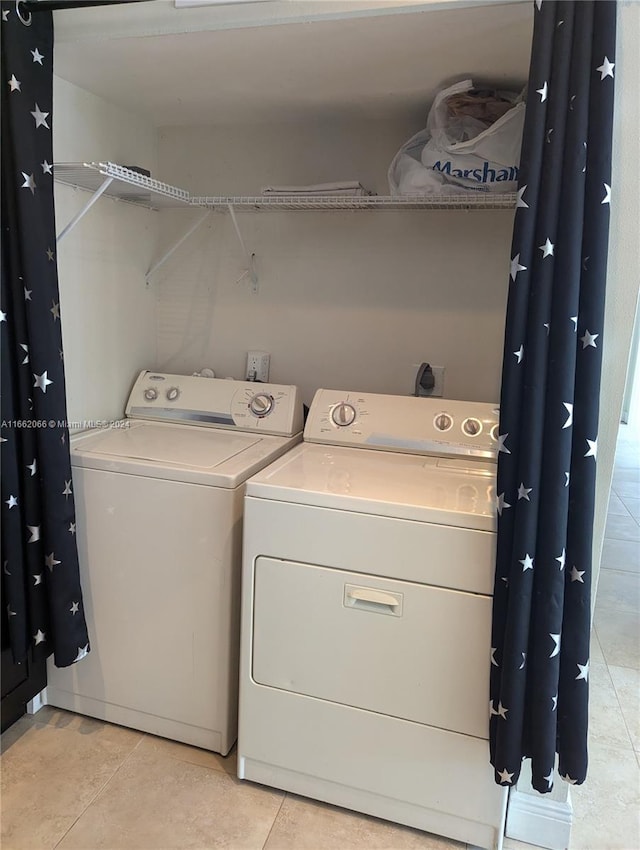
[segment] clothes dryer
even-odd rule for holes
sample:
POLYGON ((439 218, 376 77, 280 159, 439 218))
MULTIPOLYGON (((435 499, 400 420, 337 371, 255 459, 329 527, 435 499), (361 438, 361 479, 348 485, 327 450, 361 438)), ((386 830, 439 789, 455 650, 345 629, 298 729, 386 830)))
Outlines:
POLYGON ((238 776, 487 848, 501 848, 508 790, 497 786, 489 762, 489 663, 495 547, 495 481, 497 446, 497 410, 490 404, 318 390, 309 413, 303 443, 249 480, 245 502, 238 776))
POLYGON ((47 702, 52 705, 226 754, 236 740, 240 578, 243 499, 246 479, 302 440, 302 403, 296 387, 144 372, 137 379, 126 406, 126 419, 106 428, 80 433, 70 440, 81 580, 92 651, 77 664, 64 669, 48 666, 47 702))

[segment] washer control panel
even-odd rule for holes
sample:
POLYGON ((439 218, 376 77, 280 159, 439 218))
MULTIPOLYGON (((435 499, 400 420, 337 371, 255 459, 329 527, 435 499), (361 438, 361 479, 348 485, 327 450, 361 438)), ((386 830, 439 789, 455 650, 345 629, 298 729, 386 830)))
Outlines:
POLYGON ((303 404, 298 389, 293 386, 268 384, 143 371, 138 377, 129 396, 125 411, 127 417, 186 423, 204 426, 252 431, 281 436, 289 436, 301 432, 303 425, 303 404))
POLYGON ((498 433, 498 408, 495 404, 406 396, 396 396, 338 391, 321 389, 317 391, 311 406, 304 433, 304 441, 428 455, 473 457, 484 460, 496 458, 499 444, 498 433))

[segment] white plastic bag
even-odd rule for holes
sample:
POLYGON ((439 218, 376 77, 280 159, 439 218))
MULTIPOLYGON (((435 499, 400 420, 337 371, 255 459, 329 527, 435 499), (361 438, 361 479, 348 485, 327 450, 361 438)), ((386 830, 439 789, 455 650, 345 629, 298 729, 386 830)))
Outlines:
POLYGON ((437 94, 428 116, 426 128, 415 135, 398 151, 389 168, 388 175, 390 190, 392 195, 410 195, 430 193, 463 193, 470 190, 485 192, 516 192, 525 109, 525 102, 517 102, 517 95, 512 96, 513 108, 506 105, 504 114, 487 127, 485 123, 469 115, 452 116, 445 102, 450 97, 473 91, 472 80, 465 80, 443 90, 437 94))

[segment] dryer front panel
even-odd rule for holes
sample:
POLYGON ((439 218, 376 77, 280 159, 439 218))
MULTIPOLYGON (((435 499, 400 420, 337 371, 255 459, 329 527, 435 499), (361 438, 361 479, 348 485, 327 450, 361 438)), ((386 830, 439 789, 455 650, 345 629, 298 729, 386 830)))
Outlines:
POLYGON ((252 662, 252 679, 258 684, 486 739, 487 735, 489 698, 488 665, 490 649, 491 600, 489 596, 268 557, 259 557, 255 560, 252 662))

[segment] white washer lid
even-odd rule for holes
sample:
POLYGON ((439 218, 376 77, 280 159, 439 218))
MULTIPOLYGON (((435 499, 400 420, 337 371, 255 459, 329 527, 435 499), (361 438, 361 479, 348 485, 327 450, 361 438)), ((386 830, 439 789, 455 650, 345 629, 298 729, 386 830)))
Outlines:
POLYGON ((256 497, 303 504, 491 531, 495 531, 495 481, 496 467, 494 463, 463 459, 428 457, 397 453, 316 445, 305 442, 249 480, 246 495, 256 497))
POLYGON ((147 460, 163 464, 170 463, 186 467, 212 469, 242 451, 259 442, 259 438, 252 435, 214 431, 195 428, 169 427, 147 422, 123 421, 122 427, 112 428, 89 437, 82 443, 82 451, 126 458, 147 460))
POLYGON ((300 439, 243 433, 194 426, 142 421, 129 419, 109 428, 74 435, 71 442, 71 458, 73 466, 90 468, 228 487, 234 487, 278 456, 300 439))

